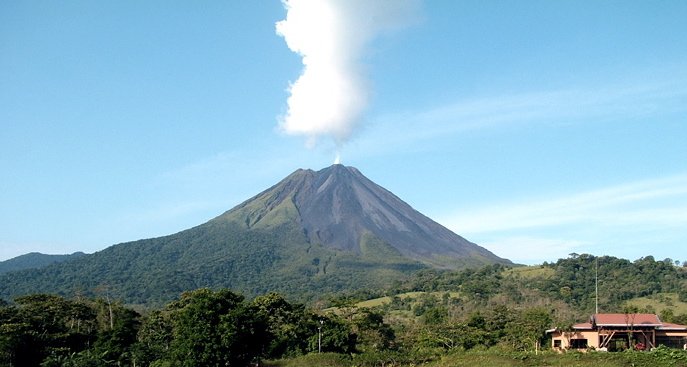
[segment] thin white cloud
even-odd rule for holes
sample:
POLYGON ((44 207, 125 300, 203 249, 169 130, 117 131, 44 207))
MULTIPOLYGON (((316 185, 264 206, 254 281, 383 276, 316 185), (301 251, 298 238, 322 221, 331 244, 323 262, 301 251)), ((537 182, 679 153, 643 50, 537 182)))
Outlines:
POLYGON ((479 243, 501 257, 507 258, 516 263, 527 264, 532 264, 541 263, 545 261, 552 261, 558 258, 563 254, 568 254, 580 251, 582 247, 589 244, 581 241, 537 237, 531 236, 514 236, 512 237, 502 237, 489 240, 479 243))
POLYGON ((519 93, 492 96, 463 100, 418 111, 406 111, 379 116, 369 124, 356 145, 357 154, 367 155, 374 154, 386 154, 402 146, 454 136, 468 131, 494 129, 514 128, 532 124, 563 125, 575 123, 602 123, 610 121, 631 121, 642 117, 668 114, 687 110, 687 89, 684 76, 678 75, 671 79, 647 82, 635 80, 633 82, 602 87, 591 86, 557 90, 519 93))
POLYGON ((526 199, 478 208, 461 208, 459 213, 445 216, 438 221, 454 231, 500 255, 517 263, 534 264, 566 257, 570 252, 582 252, 626 258, 637 258, 651 254, 660 257, 679 257, 682 252, 681 245, 687 237, 687 174, 635 182, 557 197, 526 199))
POLYGON ((523 199, 519 201, 479 208, 461 208, 459 213, 446 215, 440 222, 462 234, 494 233, 504 231, 541 228, 584 223, 607 227, 625 226, 664 227, 672 227, 687 226, 687 174, 664 178, 642 181, 554 198, 523 199))

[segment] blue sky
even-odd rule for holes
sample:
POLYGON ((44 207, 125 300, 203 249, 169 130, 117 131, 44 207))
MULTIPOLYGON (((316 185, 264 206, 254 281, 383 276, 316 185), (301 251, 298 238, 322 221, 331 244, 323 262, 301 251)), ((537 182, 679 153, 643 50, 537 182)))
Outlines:
POLYGON ((286 8, 278 0, 253 2, 74 1, 66 2, 4 1, 0 10, 0 260, 35 251, 47 253, 94 252, 116 243, 170 234, 202 223, 264 190, 298 168, 320 169, 332 164, 338 151, 343 164, 355 167, 423 213, 470 240, 516 262, 531 264, 552 261, 574 252, 635 259, 646 255, 687 261, 687 1, 419 1, 403 25, 383 30, 365 43, 356 62, 363 79, 367 101, 346 139, 318 136, 317 140, 285 132, 280 123, 288 112, 289 87, 302 75, 302 60, 275 31, 275 23, 286 18, 286 8))

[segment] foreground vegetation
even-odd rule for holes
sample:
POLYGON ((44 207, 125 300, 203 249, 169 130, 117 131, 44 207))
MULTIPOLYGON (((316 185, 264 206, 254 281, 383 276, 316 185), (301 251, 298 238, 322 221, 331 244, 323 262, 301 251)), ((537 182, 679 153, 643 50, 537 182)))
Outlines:
POLYGON ((0 302, 0 366, 246 366, 252 362, 274 367, 303 366, 547 366, 687 366, 687 352, 662 348, 649 352, 556 354, 549 351, 545 331, 553 326, 567 327, 587 318, 594 306, 593 292, 597 265, 600 282, 600 305, 603 312, 659 312, 663 321, 687 324, 687 315, 682 307, 687 296, 687 273, 671 260, 655 261, 651 256, 633 262, 614 258, 574 254, 553 264, 524 268, 508 268, 498 265, 454 272, 422 271, 410 280, 397 283, 392 289, 360 291, 346 294, 330 294, 328 298, 304 306, 273 292, 250 299, 230 290, 204 288, 184 293, 176 300, 154 308, 135 308, 109 298, 107 288, 100 289, 101 298, 67 297, 43 294, 35 294, 0 302))
POLYGON ((287 360, 266 362, 263 366, 268 367, 347 367, 351 366, 366 367, 408 367, 413 366, 440 367, 527 367, 544 366, 553 367, 557 366, 564 367, 670 367, 687 366, 687 352, 662 348, 649 352, 597 353, 587 353, 573 352, 565 353, 545 352, 541 353, 529 352, 506 352, 498 350, 466 351, 455 352, 432 358, 410 360, 393 356, 366 356, 362 355, 348 356, 330 353, 322 354, 313 354, 287 360))

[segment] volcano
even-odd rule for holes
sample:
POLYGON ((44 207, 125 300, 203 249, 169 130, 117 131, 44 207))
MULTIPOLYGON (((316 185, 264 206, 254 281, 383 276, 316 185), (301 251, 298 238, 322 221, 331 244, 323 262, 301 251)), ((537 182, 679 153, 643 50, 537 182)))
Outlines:
POLYGON ((161 303, 177 297, 181 292, 202 287, 224 287, 238 290, 250 296, 275 291, 308 301, 323 293, 385 287, 409 276, 416 271, 429 268, 456 269, 494 264, 512 264, 509 260, 503 259, 454 233, 415 210, 389 191, 369 180, 356 168, 336 164, 318 171, 299 169, 275 185, 204 224, 172 235, 118 244, 66 263, 55 264, 44 268, 9 273, 0 276, 0 296, 6 298, 27 293, 96 294, 104 289, 128 303, 161 303))
POLYGON ((452 268, 493 263, 508 263, 487 250, 463 238, 418 212, 389 191, 369 180, 355 168, 337 164, 316 172, 311 170, 297 170, 276 185, 222 215, 215 220, 226 220, 244 224, 248 228, 265 228, 289 222, 301 227, 308 242, 336 250, 362 254, 361 242, 366 236, 370 236, 388 245, 404 257, 435 267, 452 268))

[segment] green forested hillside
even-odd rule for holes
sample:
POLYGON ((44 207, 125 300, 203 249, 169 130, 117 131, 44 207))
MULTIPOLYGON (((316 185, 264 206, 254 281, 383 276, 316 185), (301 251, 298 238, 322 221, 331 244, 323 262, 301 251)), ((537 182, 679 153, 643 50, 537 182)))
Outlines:
POLYGON ((556 307, 558 315, 570 322, 584 318, 594 312, 596 301, 596 281, 598 273, 598 300, 599 312, 621 312, 624 307, 632 306, 628 301, 641 297, 664 293, 674 293, 683 301, 687 301, 687 268, 676 266, 670 258, 659 262, 650 256, 633 261, 607 256, 599 257, 583 254, 536 266, 509 268, 498 265, 487 266, 480 269, 469 269, 452 272, 444 272, 433 270, 423 270, 404 284, 400 284, 391 292, 400 293, 410 291, 447 291, 458 292, 462 309, 475 305, 502 304, 519 305, 523 307, 538 306, 556 307))
POLYGON ((169 236, 120 244, 91 255, 87 255, 66 264, 10 273, 0 276, 0 297, 4 298, 33 293, 56 293, 70 298, 76 295, 97 296, 108 294, 129 303, 160 305, 172 299, 182 292, 203 287, 218 288, 230 288, 251 296, 277 291, 296 299, 309 300, 326 293, 355 289, 379 289, 388 287, 394 281, 405 279, 413 271, 427 267, 404 257, 371 236, 363 240, 363 253, 359 254, 325 248, 320 245, 308 243, 300 229, 288 224, 266 230, 252 228, 248 230, 233 222, 216 220, 194 228, 169 236))
POLYGON ((541 289, 548 296, 558 298, 579 309, 593 310, 595 299, 595 278, 598 268, 598 291, 600 312, 609 312, 622 306, 629 300, 663 292, 677 293, 681 300, 687 300, 687 269, 677 265, 670 259, 656 261, 651 255, 632 261, 607 256, 599 257, 584 254, 580 255, 573 255, 566 259, 562 259, 555 263, 542 265, 554 271, 554 276, 549 278, 543 277, 536 277, 524 281, 528 287, 541 289))
POLYGON ((67 255, 51 255, 34 252, 32 253, 24 254, 8 260, 0 261, 0 274, 19 270, 41 268, 56 263, 73 260, 82 256, 85 255, 82 251, 67 255))

